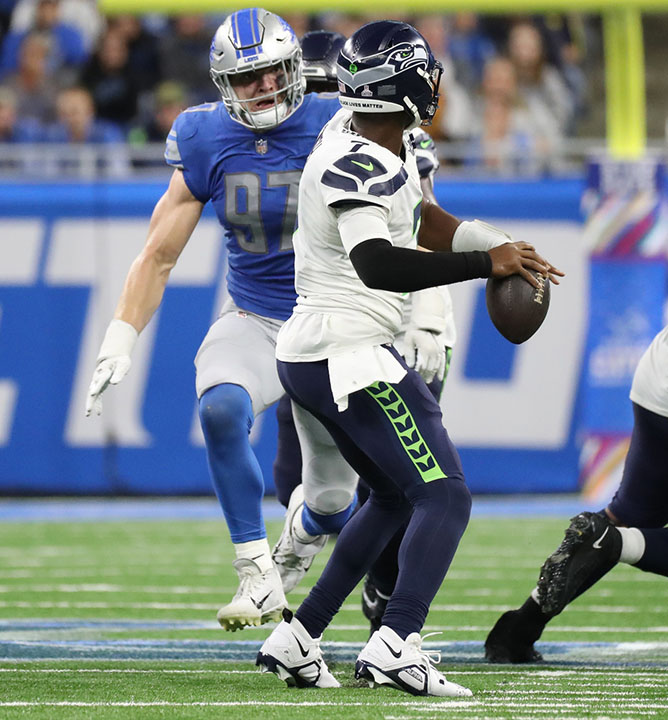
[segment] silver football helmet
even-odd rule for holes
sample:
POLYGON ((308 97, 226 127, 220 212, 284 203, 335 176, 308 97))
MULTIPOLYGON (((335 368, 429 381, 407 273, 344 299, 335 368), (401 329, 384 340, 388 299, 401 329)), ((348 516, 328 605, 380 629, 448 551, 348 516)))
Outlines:
POLYGON ((232 119, 253 130, 259 131, 273 128, 288 118, 301 105, 306 84, 302 76, 302 56, 299 43, 291 27, 279 16, 260 8, 251 8, 238 11, 228 16, 215 32, 210 51, 210 75, 221 94, 223 102, 232 119), (243 82, 243 74, 247 74, 250 80, 252 73, 275 66, 280 72, 280 89, 248 100, 238 98, 233 85, 235 78, 243 82), (273 105, 261 110, 251 111, 250 105, 263 100, 273 100, 273 105))

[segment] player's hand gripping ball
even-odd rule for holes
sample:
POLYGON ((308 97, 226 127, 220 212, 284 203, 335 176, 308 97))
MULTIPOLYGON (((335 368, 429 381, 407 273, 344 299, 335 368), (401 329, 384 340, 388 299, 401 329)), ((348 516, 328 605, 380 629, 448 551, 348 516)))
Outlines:
POLYGON ((489 277, 486 287, 486 303, 489 316, 497 330, 509 341, 516 344, 524 343, 539 329, 545 318, 549 307, 550 297, 550 280, 544 276, 534 272, 539 284, 539 288, 535 288, 520 275, 513 275, 501 278, 489 277))

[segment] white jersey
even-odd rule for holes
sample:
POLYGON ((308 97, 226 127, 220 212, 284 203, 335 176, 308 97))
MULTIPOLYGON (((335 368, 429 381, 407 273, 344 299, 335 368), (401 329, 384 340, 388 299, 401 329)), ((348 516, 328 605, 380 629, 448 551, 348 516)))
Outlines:
POLYGON ((633 402, 648 410, 668 418, 668 326, 665 326, 655 337, 650 345, 641 358, 634 375, 630 396, 633 402))
POLYGON ((416 248, 422 195, 416 160, 408 137, 404 143, 405 160, 383 147, 360 136, 350 129, 351 112, 342 109, 324 128, 305 166, 299 186, 298 227, 294 237, 295 265, 295 282, 298 298, 293 314, 280 331, 277 343, 277 359, 289 362, 317 361, 362 348, 392 343, 401 325, 405 294, 371 289, 362 282, 350 261, 349 254, 358 243, 379 236, 366 234, 362 225, 355 239, 343 240, 339 230, 339 217, 353 206, 370 205, 381 210, 386 224, 385 238, 395 246, 416 248))

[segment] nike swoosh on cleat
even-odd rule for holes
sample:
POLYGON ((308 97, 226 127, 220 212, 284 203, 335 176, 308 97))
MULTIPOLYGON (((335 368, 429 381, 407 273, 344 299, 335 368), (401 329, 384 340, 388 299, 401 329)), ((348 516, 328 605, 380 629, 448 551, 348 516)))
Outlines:
POLYGON ((272 591, 271 591, 264 596, 261 600, 257 601, 251 596, 250 598, 253 603, 258 610, 262 609, 262 608, 264 604, 271 594, 272 591))
POLYGON ((352 163, 357 165, 363 169, 369 172, 371 172, 374 168, 373 163, 370 163, 364 164, 357 161, 351 160, 352 163))
POLYGON ((592 545, 594 549, 599 550, 597 549, 602 549, 601 542, 604 538, 608 532, 609 528, 606 528, 604 532, 592 545))
POLYGON ((420 142, 420 146, 423 148, 425 148, 429 146, 430 145, 432 141, 430 140, 424 140, 420 142))
POLYGON ((402 653, 401 649, 399 652, 395 651, 381 636, 380 640, 384 643, 391 653, 396 659, 400 658, 402 654, 402 653))
POLYGON ((371 600, 365 590, 363 590, 363 596, 364 602, 367 608, 372 612, 376 612, 379 607, 379 599, 371 600))
POLYGON ((298 638, 295 635, 295 640, 303 657, 306 658, 308 655, 309 650, 304 650, 304 649, 298 638))

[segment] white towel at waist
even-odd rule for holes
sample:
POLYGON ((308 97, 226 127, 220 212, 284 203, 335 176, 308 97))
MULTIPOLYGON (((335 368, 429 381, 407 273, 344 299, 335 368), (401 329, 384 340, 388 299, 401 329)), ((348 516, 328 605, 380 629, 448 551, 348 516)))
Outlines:
POLYGON ((383 381, 394 384, 400 382, 408 372, 385 346, 376 345, 349 351, 329 358, 328 363, 331 390, 334 401, 337 405, 339 412, 344 412, 348 406, 348 398, 349 394, 359 391, 378 381, 383 381))

